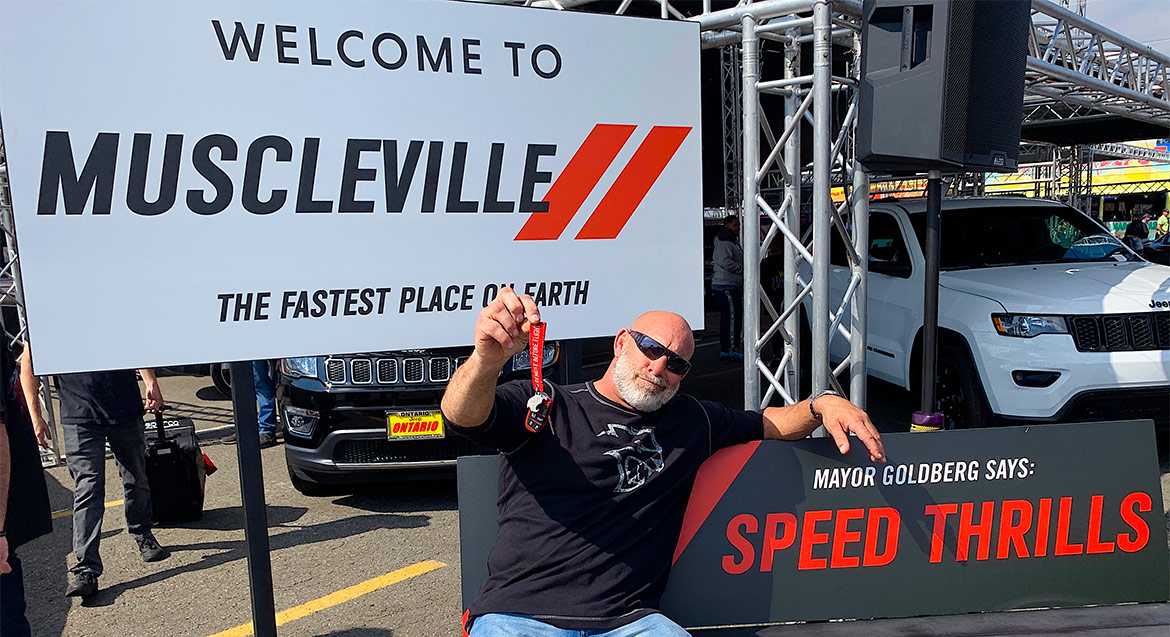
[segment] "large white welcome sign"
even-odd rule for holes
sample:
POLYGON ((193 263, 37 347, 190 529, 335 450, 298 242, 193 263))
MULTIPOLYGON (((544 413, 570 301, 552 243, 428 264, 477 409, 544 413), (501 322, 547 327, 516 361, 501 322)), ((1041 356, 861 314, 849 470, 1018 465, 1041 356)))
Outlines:
POLYGON ((552 339, 612 334, 647 308, 671 309, 702 325, 702 297, 698 25, 688 23, 451 2, 35 2, 0 4, 0 105, 35 370, 42 373, 468 344, 475 315, 503 284, 532 294, 542 306, 552 339))

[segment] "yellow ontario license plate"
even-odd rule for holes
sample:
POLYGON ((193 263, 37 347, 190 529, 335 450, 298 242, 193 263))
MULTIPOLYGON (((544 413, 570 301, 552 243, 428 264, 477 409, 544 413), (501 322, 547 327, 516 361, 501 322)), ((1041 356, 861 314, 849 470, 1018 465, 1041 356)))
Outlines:
POLYGON ((445 437, 442 415, 436 411, 392 411, 387 413, 387 430, 389 440, 441 439, 445 437))

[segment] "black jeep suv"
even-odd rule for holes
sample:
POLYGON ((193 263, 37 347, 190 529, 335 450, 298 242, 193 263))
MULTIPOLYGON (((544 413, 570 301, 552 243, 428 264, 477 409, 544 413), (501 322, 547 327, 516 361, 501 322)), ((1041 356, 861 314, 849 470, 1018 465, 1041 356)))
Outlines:
MULTIPOLYGON (((328 485, 367 483, 394 478, 423 478, 452 472, 457 456, 491 452, 449 432, 439 412, 440 399, 451 375, 472 351, 469 347, 282 359, 276 401, 285 425, 285 450, 289 476, 295 488, 307 495, 323 493, 328 485)), ((531 378, 529 352, 525 350, 511 359, 501 373, 499 382, 531 378)), ((554 341, 545 344, 543 361, 546 378, 555 375, 560 365, 560 345, 554 341)))

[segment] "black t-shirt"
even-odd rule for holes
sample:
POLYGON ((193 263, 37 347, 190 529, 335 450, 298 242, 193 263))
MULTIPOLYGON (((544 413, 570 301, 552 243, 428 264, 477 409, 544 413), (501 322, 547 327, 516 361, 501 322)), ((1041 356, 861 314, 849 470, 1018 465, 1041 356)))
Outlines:
POLYGON ((56 377, 61 410, 60 421, 64 424, 116 424, 139 420, 144 413, 143 402, 134 370, 65 374, 56 377))
POLYGON ((699 466, 717 449, 763 438, 763 423, 761 414, 730 410, 718 404, 680 395, 652 414, 636 413, 605 398, 590 383, 563 387, 549 385, 554 402, 551 425, 535 436, 524 428, 527 399, 533 394, 530 384, 517 381, 499 386, 490 420, 477 428, 450 427, 476 442, 505 452, 500 466, 498 510, 499 532, 489 558, 489 577, 470 606, 471 617, 495 612, 524 614, 566 629, 611 629, 628 623, 656 611, 663 592, 689 495, 699 466))
POLYGON ((1124 237, 1128 238, 1132 237, 1137 238, 1144 239, 1148 237, 1149 231, 1147 222, 1140 220, 1132 220, 1126 227, 1124 237))

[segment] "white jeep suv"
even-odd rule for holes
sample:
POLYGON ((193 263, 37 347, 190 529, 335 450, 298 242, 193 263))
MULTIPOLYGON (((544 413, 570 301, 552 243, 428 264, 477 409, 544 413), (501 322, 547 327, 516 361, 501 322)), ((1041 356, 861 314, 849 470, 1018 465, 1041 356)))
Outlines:
MULTIPOLYGON (((1162 428, 1170 418, 1170 267, 1148 263, 1128 249, 1097 222, 1065 204, 1024 198, 945 199, 942 208, 939 316, 939 402, 950 427, 1137 418, 1151 418, 1162 428)), ((870 221, 868 373, 916 392, 920 386, 923 306, 925 199, 873 202, 870 221)), ((849 278, 842 245, 834 232, 832 288, 835 299, 843 294, 849 278)), ((838 334, 829 347, 833 360, 847 356, 850 345, 838 334)))

